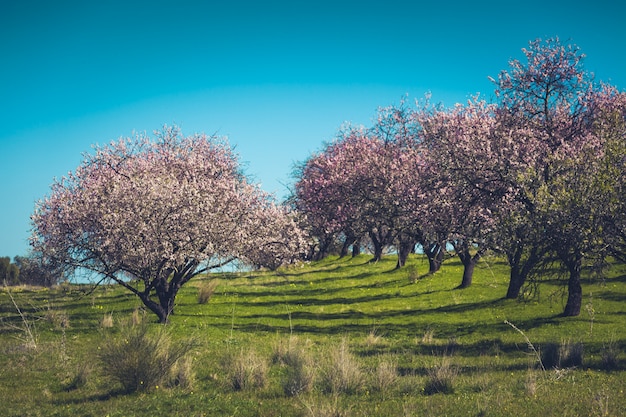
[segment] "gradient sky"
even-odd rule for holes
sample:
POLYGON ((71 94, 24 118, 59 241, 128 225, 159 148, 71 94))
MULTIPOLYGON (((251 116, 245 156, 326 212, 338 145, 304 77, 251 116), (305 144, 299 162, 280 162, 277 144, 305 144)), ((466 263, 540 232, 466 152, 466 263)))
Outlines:
POLYGON ((530 40, 558 36, 562 41, 578 45, 587 56, 585 67, 599 79, 626 88, 626 7, 622 1, 427 1, 369 0, 260 1, 116 0, 52 1, 4 0, 0 2, 0 170, 2 197, 0 201, 0 256, 25 255, 28 249, 29 219, 36 201, 48 193, 53 179, 75 169, 94 143, 104 144, 133 132, 151 132, 167 124, 178 124, 185 134, 204 132, 228 136, 246 166, 247 173, 280 198, 286 195, 294 163, 305 159, 333 137, 343 122, 370 125, 378 107, 398 103, 404 95, 418 100, 431 91, 432 101, 452 105, 478 93, 489 99, 494 88, 487 78, 507 68, 509 58, 522 58, 521 50, 530 40))

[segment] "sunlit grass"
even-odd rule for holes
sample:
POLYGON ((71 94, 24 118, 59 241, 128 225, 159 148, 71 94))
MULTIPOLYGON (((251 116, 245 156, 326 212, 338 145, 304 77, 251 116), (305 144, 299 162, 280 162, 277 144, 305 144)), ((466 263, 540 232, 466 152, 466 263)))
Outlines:
MULTIPOLYGON (((167 330, 173 341, 194 339, 198 345, 185 365, 193 375, 193 383, 184 388, 166 386, 142 394, 120 395, 103 376, 97 350, 122 333, 121 323, 132 323, 142 313, 141 302, 118 287, 101 287, 90 293, 88 287, 67 286, 49 290, 22 288, 11 291, 25 318, 20 318, 4 289, 0 294, 0 396, 4 416, 69 415, 218 415, 307 416, 313 411, 336 411, 350 416, 495 415, 619 415, 626 407, 625 330, 623 318, 626 313, 626 268, 616 265, 605 280, 585 279, 583 307, 580 317, 560 317, 564 302, 562 282, 548 281, 541 284, 539 298, 523 302, 503 299, 507 287, 508 268, 502 260, 488 257, 477 267, 472 287, 457 291, 463 268, 455 259, 448 260, 440 272, 427 277, 428 263, 417 255, 410 259, 411 268, 396 270, 393 256, 372 265, 368 256, 353 258, 331 258, 315 263, 287 268, 275 273, 258 271, 220 275, 220 283, 205 305, 197 302, 205 280, 193 281, 181 290, 173 316, 167 330), (582 364, 574 368, 542 371, 522 335, 505 323, 505 319, 519 328, 538 350, 554 344, 582 344, 582 364), (321 372, 340 346, 359 376, 357 388, 344 391, 328 389, 321 372), (250 384, 242 390, 233 388, 233 369, 224 366, 224 358, 235 358, 253 350, 256 360, 268 364, 261 384, 250 384), (427 395, 424 391, 435 371, 442 368, 442 360, 453 371, 452 390, 427 395), (297 340, 297 354, 307 365, 301 369, 275 357, 289 355, 289 342, 297 340), (24 319, 31 326, 38 346, 28 348, 24 334, 24 319), (112 327, 101 328, 104 316, 112 318, 112 327), (296 379, 299 385, 293 390, 287 382, 296 379)), ((148 311, 146 320, 155 321, 148 311)))

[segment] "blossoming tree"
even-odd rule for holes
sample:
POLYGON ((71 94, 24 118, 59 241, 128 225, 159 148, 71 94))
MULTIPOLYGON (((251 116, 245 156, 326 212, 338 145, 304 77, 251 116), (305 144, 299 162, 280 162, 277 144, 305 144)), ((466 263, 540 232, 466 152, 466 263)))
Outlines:
POLYGON ((204 135, 184 137, 177 128, 165 127, 153 141, 144 134, 96 148, 73 173, 55 182, 50 195, 38 203, 32 218, 33 232, 31 243, 35 250, 43 256, 61 263, 70 270, 85 269, 118 283, 136 295, 164 323, 174 311, 175 299, 180 288, 192 278, 236 259, 256 263, 275 263, 268 255, 280 256, 280 262, 291 260, 291 246, 275 244, 284 241, 279 227, 268 227, 270 216, 274 225, 282 223, 275 217, 283 214, 257 186, 249 183, 241 172, 237 158, 224 140, 204 135), (280 251, 262 249, 280 246, 280 251), (272 216, 263 215, 267 210, 272 210, 272 216))

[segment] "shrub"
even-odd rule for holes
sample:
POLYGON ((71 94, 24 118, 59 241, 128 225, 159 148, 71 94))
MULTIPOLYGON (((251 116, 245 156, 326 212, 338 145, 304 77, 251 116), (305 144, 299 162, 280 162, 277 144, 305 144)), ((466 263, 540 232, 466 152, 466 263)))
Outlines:
POLYGON ((351 394, 360 390, 364 385, 365 380, 363 372, 356 358, 351 353, 348 348, 347 338, 343 338, 339 347, 330 351, 328 355, 328 360, 322 370, 321 380, 324 391, 334 393, 344 393, 351 394))
POLYGON ((87 363, 81 363, 72 377, 64 385, 63 389, 66 391, 72 391, 84 387, 88 382, 90 378, 91 374, 91 366, 87 363))
POLYGON ((175 364, 194 348, 195 344, 193 340, 182 341, 177 344, 172 344, 166 332, 166 328, 162 327, 156 332, 151 333, 147 324, 135 326, 128 326, 123 328, 119 336, 112 338, 108 337, 107 342, 100 348, 99 357, 102 363, 104 375, 122 386, 123 391, 127 393, 158 388, 170 375, 175 364))
POLYGON ((563 341, 560 345, 553 343, 546 344, 541 351, 541 361, 546 369, 557 369, 577 367, 581 366, 583 362, 583 344, 579 342, 575 343, 571 343, 570 341, 563 341))
POLYGON ((376 371, 373 375, 373 383, 372 385, 374 389, 379 392, 385 392, 397 382, 398 378, 397 366, 393 363, 389 361, 381 360, 377 366, 376 371))
POLYGON ((229 356, 225 358, 224 362, 227 368, 231 385, 234 390, 243 390, 255 388, 264 388, 267 384, 268 365, 265 360, 258 355, 253 349, 246 351, 242 351, 237 355, 233 357, 229 356))
POLYGON ((315 381, 316 373, 313 359, 304 346, 300 345, 295 338, 290 338, 290 342, 286 350, 282 349, 274 353, 275 361, 286 365, 286 372, 282 383, 282 387, 285 394, 289 396, 295 396, 305 392, 309 392, 313 387, 315 381))
POLYGON ((100 323, 100 326, 103 328, 112 328, 113 326, 113 317, 112 313, 106 313, 103 317, 100 323))
POLYGON ((459 372, 458 368, 452 365, 449 356, 443 356, 440 364, 437 365, 427 370, 428 377, 424 389, 424 394, 429 395, 440 393, 449 394, 454 392, 454 383, 459 372))
POLYGON ((198 292, 198 304, 205 304, 209 302, 217 287, 219 283, 217 279, 212 279, 209 281, 205 282, 199 287, 198 292))
POLYGON ((561 367, 566 368, 580 367, 583 363, 583 344, 580 342, 572 343, 569 341, 565 341, 561 343, 559 353, 560 351, 560 363, 561 367))
POLYGON ((66 311, 60 310, 56 310, 49 307, 48 308, 45 314, 45 320, 51 324, 52 324, 55 329, 68 329, 70 326, 70 321, 69 316, 66 311))
POLYGON ((185 389, 192 389, 195 381, 195 372, 193 366, 193 362, 189 356, 185 356, 175 363, 172 373, 170 382, 170 386, 173 386, 185 389))
POLYGON ((618 369, 619 365, 619 349, 616 342, 612 338, 609 343, 603 346, 601 353, 601 362, 602 368, 608 371, 614 370, 618 369))

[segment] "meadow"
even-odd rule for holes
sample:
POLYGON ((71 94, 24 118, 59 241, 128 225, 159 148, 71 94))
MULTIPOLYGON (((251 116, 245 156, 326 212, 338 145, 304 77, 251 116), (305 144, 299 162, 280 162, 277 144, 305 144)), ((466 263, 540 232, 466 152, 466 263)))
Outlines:
POLYGON ((4 288, 0 292, 0 414, 4 416, 360 416, 626 416, 626 266, 615 263, 603 278, 585 274, 583 310, 578 317, 560 317, 566 297, 565 282, 547 278, 538 283, 534 297, 524 300, 503 300, 508 281, 508 267, 502 259, 488 256, 477 266, 471 288, 458 290, 463 268, 456 259, 448 259, 438 274, 424 275, 429 266, 423 256, 411 255, 407 267, 396 271, 393 255, 373 265, 366 254, 355 258, 330 257, 318 262, 270 271, 213 274, 191 282, 179 293, 175 313, 166 327, 155 323, 156 316, 143 310, 138 298, 116 286, 61 285, 52 289, 24 287, 4 288), (172 362, 165 377, 131 390, 112 375, 141 355, 149 356, 158 350, 162 355, 155 360, 172 362), (163 345, 145 344, 157 340, 163 345))

